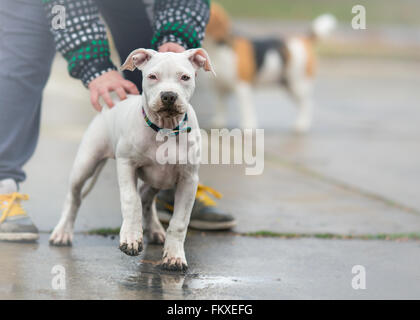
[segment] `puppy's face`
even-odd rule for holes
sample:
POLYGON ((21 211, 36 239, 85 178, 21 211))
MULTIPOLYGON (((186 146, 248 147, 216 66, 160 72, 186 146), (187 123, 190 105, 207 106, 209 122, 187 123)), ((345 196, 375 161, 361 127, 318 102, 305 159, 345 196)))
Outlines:
POLYGON ((122 67, 122 70, 128 69, 132 71, 136 68, 142 70, 143 76, 142 86, 147 105, 149 109, 163 117, 173 117, 185 113, 187 109, 188 103, 195 89, 195 80, 197 69, 202 68, 205 70, 214 72, 207 54, 204 49, 193 49, 180 53, 175 53, 169 52, 161 53, 148 49, 137 49, 131 53, 122 67))

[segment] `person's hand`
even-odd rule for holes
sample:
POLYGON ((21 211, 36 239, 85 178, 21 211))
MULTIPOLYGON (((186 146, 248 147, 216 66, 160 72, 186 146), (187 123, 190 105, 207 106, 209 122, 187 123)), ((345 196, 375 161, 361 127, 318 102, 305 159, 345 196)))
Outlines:
POLYGON ((167 42, 159 47, 158 50, 160 52, 172 52, 179 53, 185 51, 185 48, 180 45, 176 43, 171 42, 167 42))
POLYGON ((115 91, 119 98, 123 100, 127 98, 127 93, 132 94, 140 94, 135 84, 132 82, 124 79, 120 73, 114 70, 107 72, 96 78, 89 83, 88 87, 90 91, 90 95, 91 103, 97 111, 101 111, 103 109, 99 103, 99 97, 102 97, 106 104, 111 108, 115 105, 114 104, 110 95, 110 92, 115 91))

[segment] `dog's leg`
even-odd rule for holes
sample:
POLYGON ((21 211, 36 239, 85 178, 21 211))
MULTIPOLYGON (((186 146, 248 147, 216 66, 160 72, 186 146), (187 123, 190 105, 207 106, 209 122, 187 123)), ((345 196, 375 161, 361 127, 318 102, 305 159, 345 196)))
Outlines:
POLYGON ((291 94, 297 105, 298 110, 298 114, 295 123, 294 128, 295 132, 299 133, 303 133, 307 132, 310 128, 312 123, 313 113, 312 88, 312 81, 307 79, 299 79, 301 80, 291 82, 289 88, 291 94))
POLYGON ((198 184, 198 179, 197 175, 190 175, 187 177, 183 177, 178 181, 175 193, 175 199, 174 212, 167 229, 166 241, 165 241, 163 254, 162 267, 169 270, 187 270, 187 263, 184 248, 184 243, 190 218, 192 208, 195 200, 195 196, 198 184))
POLYGON ((255 107, 253 101, 252 87, 248 82, 240 81, 235 87, 235 93, 236 93, 241 114, 241 120, 240 124, 242 128, 247 129, 253 129, 257 127, 257 117, 255 107))
POLYGON ((66 196, 60 220, 50 236, 50 244, 60 246, 67 245, 71 245, 73 236, 74 223, 76 218, 77 212, 81 203, 81 191, 86 181, 94 174, 96 169, 101 162, 105 161, 106 147, 104 143, 107 139, 102 136, 98 130, 95 130, 95 125, 93 125, 84 136, 75 159, 70 177, 70 183, 69 190, 66 196))
POLYGON ((306 133, 310 129, 312 125, 313 113, 313 103, 311 98, 309 97, 304 97, 298 101, 298 115, 294 126, 294 130, 298 133, 306 133))
POLYGON ((120 232, 120 250, 131 256, 136 256, 142 251, 143 247, 142 213, 142 206, 140 197, 137 191, 137 174, 135 165, 128 159, 121 158, 117 158, 117 171, 120 194, 121 208, 123 220, 120 232))
POLYGON ((215 89, 216 102, 215 105, 215 114, 212 120, 212 124, 213 128, 225 128, 227 125, 227 108, 226 104, 227 94, 229 94, 225 91, 220 89, 215 89))
POLYGON ((159 190, 152 187, 145 183, 140 187, 140 192, 142 203, 143 214, 144 222, 144 232, 148 239, 152 243, 163 244, 165 240, 165 231, 157 216, 155 201, 155 197, 159 190))

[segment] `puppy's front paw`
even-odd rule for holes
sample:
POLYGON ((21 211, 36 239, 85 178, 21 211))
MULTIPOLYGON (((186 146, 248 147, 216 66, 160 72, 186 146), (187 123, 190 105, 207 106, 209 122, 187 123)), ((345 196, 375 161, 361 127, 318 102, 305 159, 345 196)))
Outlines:
POLYGON ((67 231, 61 228, 57 229, 54 229, 49 239, 49 244, 55 246, 71 246, 72 244, 73 236, 73 232, 71 231, 67 231))
POLYGON ((182 247, 180 248, 178 244, 167 249, 165 247, 161 266, 162 268, 167 270, 176 271, 186 271, 188 267, 187 262, 185 257, 185 253, 182 247))
POLYGON ((125 232, 120 234, 120 244, 119 249, 126 254, 130 256, 137 256, 143 249, 143 241, 141 233, 125 233, 125 232))
POLYGON ((185 271, 189 268, 188 267, 186 260, 180 257, 165 257, 167 258, 163 258, 162 265, 161 263, 162 268, 167 270, 174 271, 185 271))

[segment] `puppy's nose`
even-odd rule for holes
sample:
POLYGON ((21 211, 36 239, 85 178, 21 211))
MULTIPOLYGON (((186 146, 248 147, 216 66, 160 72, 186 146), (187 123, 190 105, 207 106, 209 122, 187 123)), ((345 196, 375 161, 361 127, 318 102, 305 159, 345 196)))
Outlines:
POLYGON ((174 104, 177 99, 178 95, 174 92, 168 91, 161 93, 161 99, 162 103, 166 106, 170 106, 174 104))

